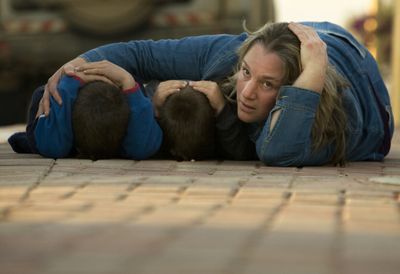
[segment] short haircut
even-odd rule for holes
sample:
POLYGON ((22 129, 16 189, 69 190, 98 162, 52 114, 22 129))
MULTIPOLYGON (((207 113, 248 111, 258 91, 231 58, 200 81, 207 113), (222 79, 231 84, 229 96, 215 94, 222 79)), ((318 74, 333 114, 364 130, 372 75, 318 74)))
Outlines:
POLYGON ((160 118, 159 122, 164 134, 164 140, 167 150, 178 160, 202 160, 215 156, 215 121, 214 112, 206 96, 200 92, 195 90, 192 87, 188 86, 175 93, 174 93, 167 98, 160 111, 160 118))
POLYGON ((87 158, 94 160, 118 157, 120 151, 123 139, 126 133, 129 119, 130 111, 128 103, 124 95, 119 88, 111 84, 100 81, 94 81, 87 84, 80 88, 78 95, 73 107, 72 114, 72 122, 75 141, 75 147, 78 153, 78 157, 87 158))

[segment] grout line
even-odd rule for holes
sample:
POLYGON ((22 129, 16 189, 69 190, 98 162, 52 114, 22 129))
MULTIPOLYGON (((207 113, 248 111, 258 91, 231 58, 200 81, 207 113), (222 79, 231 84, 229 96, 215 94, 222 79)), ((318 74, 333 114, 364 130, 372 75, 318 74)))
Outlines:
POLYGON ((6 221, 8 218, 10 214, 13 209, 13 208, 17 207, 15 205, 11 205, 9 206, 8 206, 0 211, 0 223, 6 221))
POLYGON ((77 186, 71 191, 64 194, 60 196, 60 199, 63 200, 68 199, 74 196, 79 190, 84 188, 90 184, 90 182, 85 182, 77 186))
POLYGON ((0 222, 6 221, 14 209, 17 208, 25 201, 29 198, 31 192, 35 189, 40 186, 40 184, 51 172, 54 166, 55 166, 56 160, 53 160, 51 164, 47 170, 41 175, 39 177, 37 181, 30 185, 27 189, 21 196, 18 201, 18 204, 6 207, 0 213, 0 222))
POLYGON ((226 204, 231 204, 235 198, 236 198, 240 191, 243 186, 248 182, 250 178, 243 178, 239 180, 236 187, 233 187, 228 195, 228 198, 226 200, 226 204))
POLYGON ((142 185, 142 183, 134 182, 136 183, 133 183, 129 184, 124 193, 121 194, 116 197, 115 200, 117 202, 121 202, 127 199, 130 193, 135 191, 138 187, 142 185))
POLYGON ((345 223, 348 217, 348 206, 347 189, 342 189, 338 191, 337 202, 337 207, 335 215, 335 220, 334 227, 332 244, 330 260, 330 268, 333 274, 339 274, 344 273, 343 264, 343 259, 341 255, 343 254, 344 244, 345 227, 345 223))
POLYGON ((400 191, 397 191, 393 192, 393 198, 395 201, 396 202, 399 215, 398 214, 399 219, 398 217, 399 221, 400 221, 400 191))
POLYGON ((30 195, 31 192, 38 187, 45 178, 49 175, 56 164, 56 160, 53 160, 51 164, 47 170, 40 176, 39 177, 37 181, 35 182, 30 186, 28 188, 22 196, 20 197, 19 202, 21 203, 28 199, 30 195))

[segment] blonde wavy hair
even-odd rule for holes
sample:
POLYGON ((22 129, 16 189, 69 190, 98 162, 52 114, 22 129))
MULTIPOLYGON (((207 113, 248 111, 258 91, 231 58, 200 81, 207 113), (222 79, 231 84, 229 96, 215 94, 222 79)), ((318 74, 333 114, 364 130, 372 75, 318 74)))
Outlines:
MULTIPOLYGON (((335 165, 344 165, 346 154, 346 115, 342 106, 341 91, 348 85, 346 80, 335 70, 333 66, 328 65, 326 78, 319 105, 312 130, 313 151, 315 151, 329 144, 334 144, 335 150, 330 161, 335 165)), ((302 71, 300 52, 300 42, 296 36, 288 29, 288 23, 268 23, 256 31, 252 32, 247 29, 244 22, 244 29, 248 32, 248 37, 238 50, 239 59, 237 68, 233 76, 229 78, 226 82, 221 84, 221 88, 228 100, 232 101, 236 101, 236 76, 244 57, 254 44, 260 44, 264 47, 266 51, 276 53, 280 58, 284 65, 284 76, 282 81, 282 85, 292 85, 302 71)))

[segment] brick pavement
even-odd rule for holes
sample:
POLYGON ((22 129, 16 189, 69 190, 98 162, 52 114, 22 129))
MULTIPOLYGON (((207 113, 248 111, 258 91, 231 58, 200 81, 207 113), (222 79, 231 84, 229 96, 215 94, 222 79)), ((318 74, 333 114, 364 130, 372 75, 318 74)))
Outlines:
POLYGON ((61 274, 170 273, 256 274, 261 273, 397 274, 400 268, 400 143, 397 138, 392 151, 385 162, 351 163, 344 168, 330 167, 283 168, 264 166, 258 162, 234 162, 228 161, 180 162, 161 160, 138 161, 116 160, 93 161, 70 159, 51 160, 35 155, 16 155, 4 144, 0 144, 0 274, 61 274))

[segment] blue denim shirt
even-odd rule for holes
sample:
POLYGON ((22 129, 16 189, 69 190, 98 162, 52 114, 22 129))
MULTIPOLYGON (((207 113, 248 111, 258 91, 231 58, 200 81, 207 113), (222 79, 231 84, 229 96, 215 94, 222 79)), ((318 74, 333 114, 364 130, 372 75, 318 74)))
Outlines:
MULTIPOLYGON (((385 153, 380 152, 385 132, 383 118, 379 110, 379 104, 388 116, 389 138, 393 135, 393 122, 389 96, 375 61, 368 51, 345 30, 339 26, 326 22, 318 23, 306 22, 305 24, 315 28, 323 41, 327 44, 329 61, 350 83, 350 87, 343 91, 343 102, 348 119, 346 156, 348 161, 369 160, 382 160, 385 153)), ((209 80, 217 81, 231 75, 238 60, 236 50, 247 37, 246 33, 238 35, 214 35, 196 36, 175 40, 163 40, 155 41, 149 40, 110 44, 89 51, 81 56, 88 61, 97 61, 106 59, 121 66, 143 81, 176 79, 209 80)), ((288 86, 282 86, 276 104, 271 113, 280 109, 281 114, 274 128, 270 130, 270 114, 263 125, 253 126, 254 130, 249 137, 255 141, 257 153, 260 160, 269 165, 289 166, 318 165, 328 163, 334 151, 334 145, 329 145, 317 152, 312 150, 311 130, 321 95, 312 91, 288 86)))

